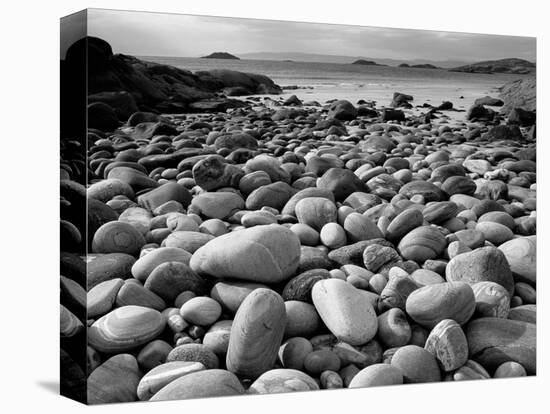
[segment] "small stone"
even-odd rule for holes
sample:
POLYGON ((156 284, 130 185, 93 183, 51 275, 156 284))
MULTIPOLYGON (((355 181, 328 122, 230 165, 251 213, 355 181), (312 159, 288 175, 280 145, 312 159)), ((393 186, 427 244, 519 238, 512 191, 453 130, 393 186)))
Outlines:
POLYGON ((221 315, 222 311, 221 305, 215 300, 209 297, 194 297, 187 301, 180 309, 180 314, 188 323, 204 326, 208 326, 216 322, 221 315))
POLYGON ((122 353, 112 357, 94 370, 87 379, 87 404, 100 404, 122 402, 130 402, 138 400, 136 391, 142 375, 139 369, 138 364, 134 356, 122 353))
POLYGON ((367 367, 358 372, 353 378, 349 384, 348 388, 362 388, 380 386, 403 384, 403 375, 399 369, 392 365, 383 363, 377 363, 379 364, 374 364, 367 367))
POLYGON ((175 361, 162 364, 149 371, 140 381, 137 388, 137 395, 140 401, 147 401, 155 394, 165 386, 177 379, 183 376, 200 371, 205 370, 205 366, 198 362, 193 362, 175 361))
POLYGON ((438 361, 445 372, 450 372, 460 367, 465 364, 468 358, 468 345, 465 334, 459 324, 450 319, 444 319, 433 328, 428 337, 424 348, 433 354, 438 361))
POLYGON ((313 287, 311 292, 313 303, 322 320, 332 333, 339 339, 353 345, 363 345, 375 336, 377 329, 377 322, 376 315, 372 306, 358 290, 346 282, 338 279, 326 279, 317 282, 313 287))
POLYGON ((441 381, 441 373, 435 358, 431 353, 420 347, 413 345, 407 345, 396 350, 391 360, 391 364, 402 372, 404 383, 413 383, 436 382, 441 381))

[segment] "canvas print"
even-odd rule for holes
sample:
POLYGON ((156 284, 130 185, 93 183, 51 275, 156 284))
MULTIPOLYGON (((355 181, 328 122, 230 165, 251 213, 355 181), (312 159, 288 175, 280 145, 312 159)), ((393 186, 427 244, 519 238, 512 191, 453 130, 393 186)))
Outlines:
POLYGON ((536 375, 536 38, 95 9, 89 9, 61 19, 61 151, 60 156, 61 394, 89 404, 183 399, 429 383, 495 379, 536 375))

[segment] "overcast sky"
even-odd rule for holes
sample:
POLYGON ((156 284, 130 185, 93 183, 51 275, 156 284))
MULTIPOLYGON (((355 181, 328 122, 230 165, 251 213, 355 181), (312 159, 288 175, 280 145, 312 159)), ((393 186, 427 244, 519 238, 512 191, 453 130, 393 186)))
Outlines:
POLYGON ((110 43, 115 53, 148 56, 169 56, 198 57, 217 51, 225 51, 236 55, 257 52, 297 52, 377 58, 406 59, 453 60, 476 61, 513 57, 535 60, 536 56, 535 38, 396 29, 244 19, 141 12, 89 9, 88 34, 102 38, 110 43))

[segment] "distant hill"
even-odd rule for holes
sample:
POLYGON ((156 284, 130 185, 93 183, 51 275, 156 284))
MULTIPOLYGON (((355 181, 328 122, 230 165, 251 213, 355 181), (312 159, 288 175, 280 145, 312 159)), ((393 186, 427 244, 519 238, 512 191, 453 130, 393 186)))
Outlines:
POLYGON ((360 65, 379 65, 374 61, 367 60, 361 59, 355 61, 351 64, 360 65))
POLYGON ((533 63, 523 59, 515 58, 508 58, 499 60, 485 61, 462 66, 450 69, 450 71, 473 73, 499 73, 522 74, 527 74, 534 73, 536 69, 536 65, 533 63))
POLYGON ((361 56, 328 55, 322 54, 294 52, 255 52, 253 53, 239 53, 240 59, 263 60, 267 60, 284 61, 291 60, 295 62, 318 62, 331 63, 348 64, 356 60, 374 61, 379 65, 397 66, 401 63, 407 63, 408 65, 429 64, 442 68, 451 68, 472 63, 474 61, 456 60, 450 60, 438 61, 426 59, 403 59, 377 58, 361 56))
POLYGON ((227 59, 240 60, 240 58, 226 52, 214 52, 207 56, 203 56, 200 58, 211 59, 227 59))
POLYGON ((411 65, 410 67, 414 68, 431 69, 440 69, 436 66, 431 64, 419 64, 415 65, 411 65))

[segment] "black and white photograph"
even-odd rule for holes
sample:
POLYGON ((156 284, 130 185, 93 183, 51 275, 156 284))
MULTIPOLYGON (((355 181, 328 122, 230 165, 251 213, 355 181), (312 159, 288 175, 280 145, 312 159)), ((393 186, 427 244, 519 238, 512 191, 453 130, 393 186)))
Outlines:
POLYGON ((60 394, 88 405, 122 403, 307 392, 312 400, 324 390, 383 387, 442 382, 486 381, 537 376, 537 37, 522 36, 242 18, 158 12, 90 8, 60 18, 60 144, 59 149, 60 275, 60 394))

